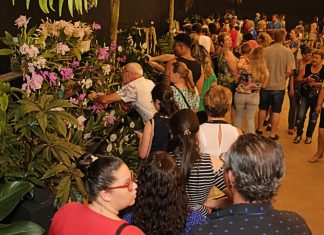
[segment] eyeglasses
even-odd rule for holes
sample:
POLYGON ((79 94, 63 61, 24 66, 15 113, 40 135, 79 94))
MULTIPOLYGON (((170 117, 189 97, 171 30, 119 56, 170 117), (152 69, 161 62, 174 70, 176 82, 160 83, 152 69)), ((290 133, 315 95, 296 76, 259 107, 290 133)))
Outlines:
POLYGON ((123 188, 127 188, 130 193, 134 188, 134 184, 132 184, 137 182, 137 178, 136 174, 132 171, 131 172, 131 176, 124 185, 118 186, 108 187, 104 189, 108 190, 115 189, 123 188))

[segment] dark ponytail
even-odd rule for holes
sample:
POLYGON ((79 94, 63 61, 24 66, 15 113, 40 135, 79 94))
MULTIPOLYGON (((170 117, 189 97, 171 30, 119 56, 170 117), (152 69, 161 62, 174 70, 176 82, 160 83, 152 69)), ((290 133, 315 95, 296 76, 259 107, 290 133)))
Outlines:
POLYGON ((153 89, 151 93, 152 93, 152 97, 153 101, 159 100, 160 102, 160 109, 158 113, 161 115, 164 115, 170 117, 176 112, 179 110, 178 106, 175 101, 173 97, 173 91, 171 87, 169 85, 161 83, 161 84, 156 85, 153 89))
POLYGON ((176 157, 180 157, 181 159, 180 169, 183 178, 186 183, 190 175, 191 170, 194 165, 200 158, 200 153, 197 135, 199 128, 199 122, 196 114, 192 110, 184 109, 179 111, 173 115, 170 121, 170 125, 172 136, 172 146, 175 146, 173 153, 176 157))

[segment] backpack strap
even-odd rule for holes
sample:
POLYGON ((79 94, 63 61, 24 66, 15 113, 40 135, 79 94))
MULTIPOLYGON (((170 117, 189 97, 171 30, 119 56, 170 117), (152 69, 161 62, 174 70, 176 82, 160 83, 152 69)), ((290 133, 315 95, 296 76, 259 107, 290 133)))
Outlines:
POLYGON ((125 228, 126 227, 130 225, 131 224, 126 223, 122 223, 124 224, 120 225, 115 234, 116 235, 120 235, 121 233, 125 228))

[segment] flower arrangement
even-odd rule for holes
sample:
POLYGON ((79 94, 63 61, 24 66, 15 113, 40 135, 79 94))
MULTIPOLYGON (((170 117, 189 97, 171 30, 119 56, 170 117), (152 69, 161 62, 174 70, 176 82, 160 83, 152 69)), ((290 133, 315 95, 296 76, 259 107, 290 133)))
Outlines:
MULTIPOLYGON (((83 174, 78 167, 78 159, 85 153, 91 154, 97 152, 109 154, 122 158, 131 168, 136 169, 138 164, 137 149, 138 140, 134 134, 134 129, 140 128, 143 124, 138 115, 130 116, 124 110, 120 104, 106 105, 93 103, 86 97, 92 91, 108 93, 115 91, 121 84, 121 67, 128 62, 141 60, 141 54, 134 49, 126 48, 112 44, 108 47, 99 45, 96 39, 96 31, 102 27, 96 23, 90 25, 82 22, 54 21, 46 19, 37 27, 28 30, 29 17, 21 16, 15 22, 20 31, 16 40, 7 31, 4 42, 10 49, 0 49, 0 54, 10 54, 18 61, 23 75, 24 83, 21 88, 23 97, 15 103, 9 103, 1 112, 7 117, 3 125, 7 128, 0 128, 0 135, 5 143, 8 136, 13 140, 17 140, 3 146, 6 156, 0 154, 0 160, 5 163, 0 167, 7 181, 22 179, 27 180, 37 185, 50 185, 56 193, 59 205, 71 200, 85 200, 85 193, 82 180, 83 174), (14 177, 8 169, 21 169, 14 177), (8 156, 12 156, 15 160, 11 160, 8 156), (6 133, 1 130, 10 130, 6 133)), ((8 88, 4 88, 3 96, 7 101, 15 94, 8 88)))

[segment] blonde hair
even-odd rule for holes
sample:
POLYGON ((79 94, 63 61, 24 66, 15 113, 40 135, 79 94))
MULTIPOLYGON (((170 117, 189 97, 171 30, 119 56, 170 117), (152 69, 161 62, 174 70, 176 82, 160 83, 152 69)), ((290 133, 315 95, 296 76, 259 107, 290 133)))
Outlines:
POLYGON ((232 95, 231 91, 227 88, 222 86, 214 86, 216 87, 211 87, 206 93, 204 97, 204 103, 205 111, 208 116, 215 117, 224 117, 229 110, 230 110, 232 102, 232 95))
POLYGON ((196 94, 195 85, 193 81, 193 76, 191 70, 182 62, 176 62, 172 64, 173 68, 172 70, 174 74, 175 73, 179 74, 180 78, 184 79, 187 88, 193 97, 196 94))
POLYGON ((194 42, 191 48, 191 53, 192 57, 196 59, 197 61, 201 63, 202 66, 204 71, 204 74, 205 80, 214 74, 214 71, 212 65, 212 61, 210 56, 208 52, 204 46, 200 45, 199 45, 198 41, 194 41, 194 42))
POLYGON ((268 79, 269 75, 265 59, 265 51, 263 47, 256 47, 252 52, 250 62, 251 73, 253 80, 251 81, 256 82, 261 82, 261 83, 267 79, 268 79))
POLYGON ((264 32, 260 32, 262 33, 259 33, 257 37, 257 42, 261 45, 259 46, 265 47, 269 47, 271 42, 271 40, 272 40, 270 35, 264 32))

